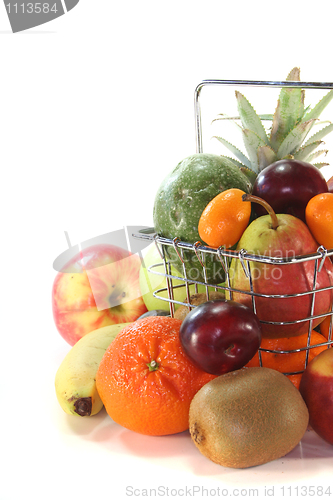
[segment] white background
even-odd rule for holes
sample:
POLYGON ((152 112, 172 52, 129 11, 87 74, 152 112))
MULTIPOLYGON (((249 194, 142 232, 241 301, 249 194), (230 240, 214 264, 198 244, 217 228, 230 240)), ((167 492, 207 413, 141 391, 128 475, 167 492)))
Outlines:
MULTIPOLYGON (((155 192, 165 175, 182 159, 195 151, 193 96, 195 85, 205 78, 269 80, 283 80, 293 66, 300 66, 303 81, 333 81, 331 1, 318 2, 308 7, 292 1, 185 2, 181 0, 164 2, 140 1, 81 0, 71 12, 47 24, 25 32, 12 34, 4 6, 0 6, 1 77, 0 110, 1 219, 2 227, 1 262, 1 451, 2 459, 0 490, 0 500, 21 500, 29 495, 37 500, 103 497, 108 500, 135 497, 145 489, 160 487, 159 497, 202 496, 196 491, 185 488, 205 487, 218 497, 224 487, 231 496, 234 487, 244 490, 242 496, 251 496, 250 488, 258 487, 262 496, 283 494, 281 488, 328 484, 332 468, 333 448, 307 434, 303 447, 299 447, 287 458, 250 470, 228 470, 211 463, 194 450, 187 434, 160 438, 150 438, 133 434, 113 424, 104 413, 90 420, 69 417, 59 408, 53 388, 55 371, 70 348, 56 331, 51 314, 51 289, 55 274, 52 265, 55 258, 67 248, 64 231, 68 231, 72 244, 129 225, 152 225, 152 210, 155 192)), ((303 489, 303 496, 310 495, 310 490, 303 489)), ((285 489, 285 497, 295 492, 285 489)), ((215 113, 223 111, 219 105, 215 113)))

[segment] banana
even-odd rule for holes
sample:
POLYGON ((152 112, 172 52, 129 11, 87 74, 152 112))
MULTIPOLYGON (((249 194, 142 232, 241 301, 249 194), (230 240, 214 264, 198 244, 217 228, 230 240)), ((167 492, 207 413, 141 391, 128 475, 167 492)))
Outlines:
POLYGON ((91 416, 96 414, 103 408, 103 404, 97 392, 95 379, 98 368, 102 358, 107 348, 117 335, 123 328, 132 323, 122 323, 104 327, 93 331, 85 335, 72 347, 63 360, 57 371, 55 378, 55 383, 56 395, 61 407, 67 414, 83 416, 91 416))

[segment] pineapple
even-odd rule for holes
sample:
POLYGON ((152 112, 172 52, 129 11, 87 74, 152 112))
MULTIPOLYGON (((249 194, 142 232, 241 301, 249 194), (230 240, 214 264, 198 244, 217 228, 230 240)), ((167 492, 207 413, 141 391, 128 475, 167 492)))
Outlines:
MULTIPOLYGON (((214 136, 238 159, 228 158, 245 173, 252 182, 265 167, 278 160, 286 158, 292 158, 311 163, 318 168, 325 166, 326 162, 314 163, 315 159, 328 152, 324 149, 317 149, 324 144, 322 139, 333 130, 333 124, 329 122, 321 122, 317 119, 333 97, 333 90, 329 91, 312 109, 304 106, 305 90, 298 87, 282 87, 274 115, 258 115, 250 103, 239 91, 235 91, 239 116, 235 118, 229 118, 221 114, 216 120, 226 119, 241 120, 242 127, 236 123, 240 127, 245 148, 248 156, 244 155, 240 150, 222 137, 214 136), (264 119, 272 121, 269 135, 263 124, 264 119), (314 125, 322 127, 308 139, 307 138, 314 125)), ((293 68, 287 77, 287 81, 300 81, 300 68, 293 68)))

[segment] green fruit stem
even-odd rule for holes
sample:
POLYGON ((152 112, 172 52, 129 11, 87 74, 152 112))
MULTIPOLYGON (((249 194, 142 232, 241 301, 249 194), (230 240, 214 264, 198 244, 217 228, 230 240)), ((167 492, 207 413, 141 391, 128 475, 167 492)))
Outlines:
POLYGON ((159 368, 159 364, 154 360, 153 360, 149 363, 147 363, 147 365, 149 369, 149 371, 155 371, 159 368))
POLYGON ((243 201, 247 201, 257 203, 263 206, 271 217, 272 221, 272 229, 276 230, 279 225, 279 223, 276 215, 272 207, 264 200, 259 197, 249 194, 245 194, 241 197, 243 201))

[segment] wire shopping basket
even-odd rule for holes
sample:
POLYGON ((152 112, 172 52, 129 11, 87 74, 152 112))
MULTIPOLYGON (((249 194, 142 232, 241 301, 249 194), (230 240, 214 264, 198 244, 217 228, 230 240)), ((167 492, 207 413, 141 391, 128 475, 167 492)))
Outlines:
MULTIPOLYGON (((320 347, 331 348, 333 343, 333 302, 330 298, 330 308, 318 313, 316 306, 322 296, 333 297, 333 285, 331 281, 324 286, 319 281, 319 277, 325 265, 326 259, 333 259, 333 250, 319 246, 316 252, 305 255, 294 255, 290 257, 276 257, 250 254, 244 249, 238 250, 208 247, 199 241, 193 243, 181 240, 175 234, 172 240, 156 234, 154 228, 142 230, 132 236, 155 244, 163 262, 147 268, 150 273, 160 275, 165 281, 165 286, 154 291, 153 296, 168 303, 171 317, 175 315, 176 307, 185 306, 189 311, 196 307, 191 301, 191 294, 198 293, 199 288, 204 290, 208 301, 213 290, 222 292, 230 300, 239 295, 246 296, 255 313, 269 301, 279 307, 282 301, 291 300, 290 304, 294 304, 295 313, 290 321, 277 321, 272 318, 259 319, 263 325, 282 327, 306 325, 307 340, 302 347, 291 350, 280 350, 259 348, 258 354, 260 366, 264 366, 262 353, 268 353, 281 355, 305 351, 304 365, 300 371, 284 372, 286 376, 301 374, 308 364, 310 350, 320 347), (257 291, 251 263, 255 265, 273 266, 286 269, 292 274, 303 266, 310 266, 312 270, 311 278, 312 282, 306 291, 303 287, 295 292, 280 291, 268 294, 257 291), (230 265, 234 258, 238 261, 248 281, 245 289, 239 289, 231 287, 230 265), (327 338, 325 342, 311 344, 311 336, 314 328, 327 317, 330 318, 327 338), (186 264, 190 254, 203 271, 199 275, 190 275, 188 266, 186 264), (221 276, 221 280, 211 281, 207 266, 208 260, 214 260, 216 274, 221 276), (176 289, 184 289, 185 301, 178 301, 175 295, 176 289), (306 311, 298 309, 299 299, 308 304, 306 311), (177 269, 181 269, 182 273, 173 273, 175 258, 177 259, 177 269)), ((195 88, 195 108, 196 148, 198 153, 203 152, 201 108, 200 98, 202 89, 207 86, 223 86, 282 87, 296 87, 318 89, 333 89, 333 83, 277 82, 232 81, 228 80, 204 80, 195 88)))

